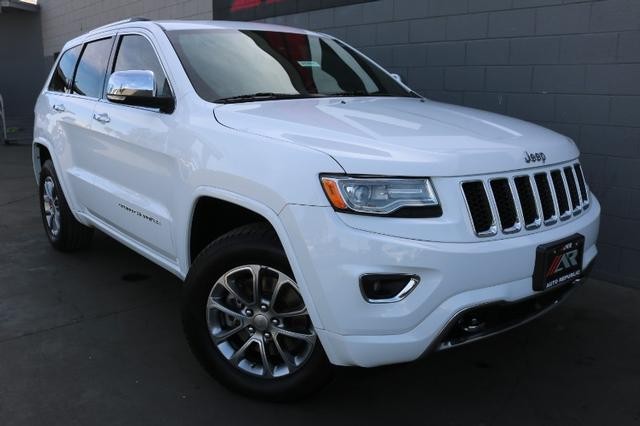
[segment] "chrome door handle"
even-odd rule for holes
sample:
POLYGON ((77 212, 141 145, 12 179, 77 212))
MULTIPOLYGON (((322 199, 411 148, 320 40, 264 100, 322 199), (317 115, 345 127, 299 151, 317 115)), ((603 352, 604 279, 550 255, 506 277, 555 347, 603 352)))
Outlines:
POLYGON ((108 114, 105 113, 99 114, 94 113, 93 115, 93 119, 101 123, 108 123, 110 122, 110 118, 108 114))
POLYGON ((65 110, 65 106, 62 104, 55 104, 52 106, 53 110, 54 110, 58 112, 64 112, 65 110))

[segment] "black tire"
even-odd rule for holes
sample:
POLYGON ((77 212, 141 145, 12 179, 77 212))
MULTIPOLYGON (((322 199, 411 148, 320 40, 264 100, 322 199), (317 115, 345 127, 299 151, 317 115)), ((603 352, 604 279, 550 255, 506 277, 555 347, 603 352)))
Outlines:
POLYGON ((93 228, 87 227, 77 221, 70 210, 60 184, 52 161, 49 159, 44 162, 41 170, 39 182, 39 202, 43 224, 48 238, 52 246, 59 251, 68 252, 74 251, 85 248, 89 246, 94 232, 93 228), (56 208, 59 214, 59 223, 54 231, 48 221, 45 206, 45 182, 53 182, 53 193, 57 199, 56 208))
POLYGON ((300 399, 318 390, 331 380, 333 369, 317 339, 305 363, 298 369, 283 377, 271 377, 267 378, 253 375, 233 365, 220 351, 211 338, 206 316, 207 301, 216 280, 232 269, 249 264, 263 265, 281 271, 289 277, 293 277, 287 258, 275 233, 270 226, 263 224, 251 224, 234 230, 220 237, 204 249, 195 260, 188 274, 183 292, 182 315, 184 331, 192 351, 205 369, 220 382, 232 390, 251 397, 280 402, 300 399))

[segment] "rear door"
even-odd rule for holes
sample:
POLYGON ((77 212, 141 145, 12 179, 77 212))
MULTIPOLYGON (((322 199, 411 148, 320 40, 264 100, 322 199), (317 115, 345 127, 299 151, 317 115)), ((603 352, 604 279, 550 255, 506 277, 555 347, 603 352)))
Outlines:
POLYGON ((73 165, 73 156, 68 148, 71 143, 83 133, 85 127, 90 124, 90 116, 81 109, 77 108, 75 100, 70 94, 74 75, 79 57, 82 51, 83 45, 81 44, 67 50, 62 53, 53 73, 47 89, 42 96, 37 106, 38 110, 36 119, 41 122, 40 126, 53 149, 55 165, 58 176, 61 181, 67 198, 73 207, 78 205, 74 200, 74 194, 69 184, 68 171, 73 165))
POLYGON ((113 43, 113 36, 89 41, 83 45, 71 81, 64 95, 60 95, 52 108, 59 116, 60 129, 63 141, 56 155, 62 158, 64 162, 63 166, 67 179, 67 185, 75 197, 74 206, 78 209, 86 212, 88 205, 87 201, 93 185, 93 177, 94 166, 93 151, 100 148, 95 146, 95 140, 92 136, 93 112, 98 100, 102 95, 106 71, 113 43))
MULTIPOLYGON (((172 191, 179 176, 177 163, 169 139, 170 130, 176 126, 175 118, 172 114, 160 112, 159 109, 110 103, 104 95, 94 111, 92 169, 97 176, 90 207, 93 212, 121 232, 136 239, 140 243, 174 263, 176 259, 176 247, 172 235, 173 225, 172 202, 174 195, 172 191)), ((149 70, 153 72, 156 82, 156 93, 172 97, 171 86, 165 70, 149 35, 141 32, 121 33, 117 40, 114 58, 110 67, 110 72, 133 70, 149 70)))

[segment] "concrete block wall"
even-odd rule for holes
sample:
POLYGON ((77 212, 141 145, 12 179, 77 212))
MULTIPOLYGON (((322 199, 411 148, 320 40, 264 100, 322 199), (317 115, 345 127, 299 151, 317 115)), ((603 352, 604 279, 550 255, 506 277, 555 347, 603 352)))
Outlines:
POLYGON ((200 19, 211 20, 213 15, 213 0, 44 0, 40 2, 44 55, 51 60, 52 56, 60 51, 65 42, 96 27, 133 16, 141 16, 151 19, 200 19))
POLYGON ((603 208, 599 256, 595 271, 597 276, 619 283, 640 287, 640 180, 640 0, 381 0, 373 2, 270 18, 263 21, 313 29, 334 35, 357 47, 391 71, 399 73, 411 87, 430 98, 492 111, 535 122, 558 131, 574 139, 582 150, 582 161, 589 184, 600 200, 603 208))

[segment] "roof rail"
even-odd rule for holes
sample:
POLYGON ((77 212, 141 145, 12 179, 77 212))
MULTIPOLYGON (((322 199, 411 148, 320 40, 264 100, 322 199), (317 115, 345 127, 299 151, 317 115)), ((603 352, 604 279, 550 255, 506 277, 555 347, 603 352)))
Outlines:
POLYGON ((92 30, 89 32, 94 32, 94 31, 103 29, 118 25, 132 22, 145 21, 150 21, 150 19, 142 17, 131 17, 129 18, 110 23, 103 25, 92 30))

